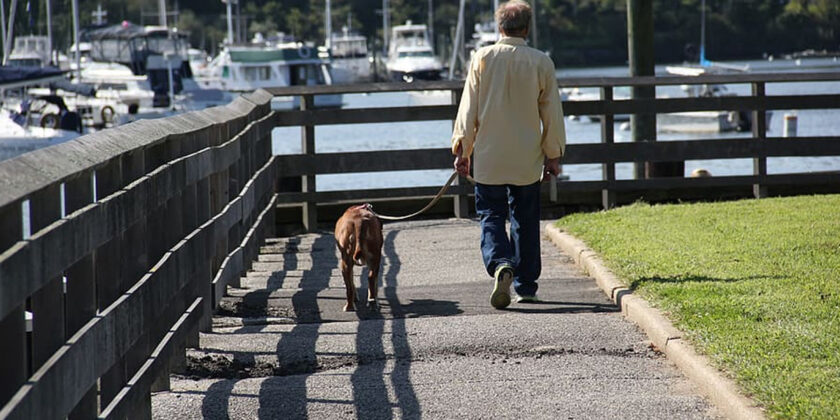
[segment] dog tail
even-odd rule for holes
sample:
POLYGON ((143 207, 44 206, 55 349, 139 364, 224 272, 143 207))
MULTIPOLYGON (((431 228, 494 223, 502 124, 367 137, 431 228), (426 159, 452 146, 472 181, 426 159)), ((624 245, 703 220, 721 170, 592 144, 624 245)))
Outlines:
POLYGON ((364 233, 363 224, 364 220, 359 220, 354 224, 355 234, 355 245, 354 249, 353 258, 357 263, 359 265, 361 265, 362 245, 363 242, 362 237, 363 231, 364 233))

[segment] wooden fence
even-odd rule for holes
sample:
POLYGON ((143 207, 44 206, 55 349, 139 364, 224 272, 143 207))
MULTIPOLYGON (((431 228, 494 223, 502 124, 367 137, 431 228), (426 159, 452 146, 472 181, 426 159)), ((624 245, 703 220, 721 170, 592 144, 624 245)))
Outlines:
MULTIPOLYGON (((767 157, 797 156, 840 156, 840 139, 833 137, 766 138, 766 113, 770 110, 840 109, 840 94, 826 94, 783 96, 765 94, 765 86, 770 83, 793 82, 840 81, 840 72, 824 73, 712 75, 694 77, 578 78, 557 80, 561 87, 600 88, 601 100, 564 101, 564 111, 567 116, 601 116, 601 143, 568 144, 562 164, 602 164, 602 179, 595 181, 563 181, 544 184, 545 196, 553 201, 577 201, 574 196, 590 194, 605 208, 613 207, 617 202, 616 193, 633 192, 629 201, 652 191, 673 191, 665 198, 678 200, 685 189, 702 188, 710 190, 706 197, 714 198, 715 190, 732 187, 750 187, 756 197, 766 196, 768 186, 806 186, 840 184, 838 173, 767 174, 767 157), (751 138, 615 143, 614 116, 622 114, 661 114, 688 111, 752 111, 753 128, 751 138), (615 179, 615 164, 621 162, 653 162, 734 158, 753 158, 753 175, 686 178, 615 179), (692 98, 614 99, 614 88, 626 86, 662 86, 683 84, 750 84, 752 95, 692 98)), ((278 126, 302 126, 302 155, 280 156, 280 176, 305 176, 307 185, 300 194, 280 194, 280 202, 305 202, 307 210, 304 215, 304 225, 313 227, 317 220, 316 205, 339 202, 434 195, 438 187, 343 191, 316 191, 314 175, 359 172, 394 171, 451 168, 453 158, 447 148, 335 153, 315 153, 314 127, 322 125, 440 120, 454 120, 463 82, 430 82, 407 84, 372 84, 349 86, 294 87, 267 90, 277 96, 300 95, 310 102, 313 94, 370 93, 443 90, 451 92, 452 104, 444 105, 350 109, 314 109, 304 106, 300 110, 281 113, 278 126)), ((459 184, 449 188, 448 195, 454 197, 455 216, 467 215, 472 188, 461 179, 459 184)))
POLYGON ((274 224, 276 164, 270 155, 270 130, 276 124, 267 92, 255 92, 224 106, 160 120, 141 121, 0 162, 0 223, 2 227, 0 275, 0 418, 29 419, 78 418, 146 418, 150 416, 150 390, 167 389, 170 368, 184 362, 184 347, 197 345, 198 330, 210 330, 210 317, 229 282, 236 282, 256 255, 261 238, 274 224))
MULTIPOLYGON (((315 128, 319 125, 454 119, 462 82, 440 82, 424 84, 376 84, 328 87, 303 87, 254 92, 228 105, 160 120, 142 121, 0 162, 0 338, 0 419, 150 417, 150 391, 167 389, 169 373, 184 362, 184 347, 197 344, 197 331, 210 329, 210 316, 229 285, 235 285, 254 259, 262 239, 273 230, 277 206, 298 206, 304 227, 315 230, 320 207, 361 200, 426 198, 436 194, 438 187, 388 188, 375 190, 317 191, 314 176, 324 174, 452 168, 449 148, 331 153, 315 153, 315 128), (318 94, 407 91, 412 90, 450 90, 453 100, 451 105, 355 109, 312 109, 313 97, 318 94), (271 129, 277 126, 301 126, 302 155, 271 156, 271 129), (301 110, 275 112, 269 107, 273 96, 301 95, 301 110), (288 179, 300 179, 296 192, 287 190, 288 179)), ((597 163, 604 168, 600 181, 559 181, 545 184, 546 198, 595 193, 603 206, 615 205, 617 191, 678 189, 688 187, 750 186, 759 198, 770 185, 840 185, 838 173, 767 175, 767 156, 839 156, 840 141, 833 137, 765 138, 763 113, 778 109, 835 109, 840 107, 840 95, 765 96, 766 82, 840 81, 840 73, 646 78, 604 78, 560 80, 561 86, 601 87, 601 100, 564 103, 566 115, 602 115, 602 138, 599 144, 569 144, 564 164, 597 163), (612 118, 617 114, 678 112, 693 110, 750 110, 758 123, 751 138, 631 143, 614 143, 612 118), (751 176, 615 180, 616 162, 663 161, 752 157, 755 170, 751 176), (611 93, 616 86, 660 85, 687 83, 749 83, 754 94, 742 97, 614 100, 611 93)), ((467 216, 472 188, 461 180, 446 192, 457 217, 467 216)))

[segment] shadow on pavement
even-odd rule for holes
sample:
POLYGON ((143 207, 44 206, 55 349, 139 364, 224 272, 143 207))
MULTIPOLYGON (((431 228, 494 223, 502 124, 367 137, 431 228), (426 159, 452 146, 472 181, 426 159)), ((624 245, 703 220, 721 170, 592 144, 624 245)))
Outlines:
POLYGON ((505 311, 523 313, 540 313, 553 314, 576 313, 589 313, 612 312, 620 312, 619 306, 612 304, 588 303, 553 301, 542 301, 534 303, 519 303, 505 309, 505 311))
POLYGON ((383 341, 385 326, 385 319, 370 319, 359 323, 356 341, 356 348, 373 348, 372 358, 375 362, 364 365, 361 360, 351 378, 356 417, 361 419, 374 418, 393 418, 393 408, 388 396, 386 378, 390 379, 401 418, 419 418, 421 413, 419 403, 410 379, 410 374, 412 354, 405 325, 405 317, 428 315, 448 315, 460 313, 456 302, 422 300, 418 301, 412 300, 411 304, 401 305, 397 294, 398 276, 401 264, 393 242, 398 231, 389 231, 385 238, 384 255, 388 265, 383 277, 382 293, 390 308, 393 319, 390 324, 391 330, 391 339, 395 361, 390 374, 385 373, 387 361, 383 341))
MULTIPOLYGON (((286 249, 283 270, 273 273, 277 281, 270 282, 271 286, 268 290, 259 289, 249 293, 243 298, 243 302, 248 301, 258 310, 265 312, 268 306, 268 300, 271 290, 281 289, 286 271, 297 269, 297 262, 296 253, 287 251, 295 250, 300 241, 298 238, 290 238, 286 243, 286 249)), ((229 402, 231 394, 236 383, 235 379, 216 382, 208 387, 205 397, 202 401, 202 418, 211 418, 219 413, 228 413, 229 402)), ((255 362, 253 353, 241 352, 234 355, 234 360, 239 360, 244 364, 253 365, 255 362)), ((233 333, 239 332, 249 327, 243 327, 233 333)), ((253 331, 254 327, 248 328, 253 331)), ((265 326, 260 326, 260 330, 265 326)))
MULTIPOLYGON (((314 372, 313 368, 310 372, 280 377, 276 376, 268 377, 261 385, 259 396, 259 404, 258 419, 299 418, 307 415, 307 394, 306 379, 314 372)), ((337 259, 334 252, 334 236, 325 234, 316 238, 312 246, 313 259, 324 258, 313 265, 312 269, 303 273, 301 283, 307 283, 307 291, 300 290, 291 297, 295 318, 304 313, 309 317, 314 317, 314 321, 318 322, 318 308, 317 293, 312 293, 313 290, 320 291, 328 288, 332 269, 337 266, 337 259)), ((318 336, 317 328, 298 323, 287 333, 282 335, 277 345, 276 352, 280 371, 307 371, 297 366, 291 366, 285 355, 298 355, 298 359, 290 363, 294 365, 307 364, 313 366, 317 364, 316 343, 318 336), (296 340, 283 339, 294 334, 296 340)))

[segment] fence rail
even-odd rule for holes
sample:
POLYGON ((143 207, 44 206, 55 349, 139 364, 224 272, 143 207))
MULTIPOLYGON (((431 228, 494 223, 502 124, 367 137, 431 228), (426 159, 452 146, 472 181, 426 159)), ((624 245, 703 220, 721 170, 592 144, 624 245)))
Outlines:
MULTIPOLYGON (((612 208, 616 203, 616 191, 686 189, 712 187, 751 187, 756 197, 766 196, 768 185, 829 185, 839 183, 838 174, 803 174, 767 175, 766 158, 772 157, 840 156, 840 141, 835 137, 799 137, 795 139, 766 138, 766 113, 775 110, 840 109, 840 94, 784 95, 765 95, 766 85, 770 83, 840 81, 840 72, 821 73, 713 75, 701 76, 590 78, 560 79, 557 84, 564 87, 601 87, 601 99, 563 102, 564 114, 579 116, 598 116, 601 120, 601 144, 568 144, 563 164, 602 164, 603 178, 599 181, 564 181, 544 187, 553 202, 557 200, 557 193, 601 192, 601 205, 612 208), (616 143, 613 122, 618 114, 644 115, 687 112, 690 111, 729 111, 750 112, 753 123, 752 138, 710 139, 616 143), (729 176, 700 180, 687 178, 616 180, 615 164, 623 162, 669 162, 699 159, 729 159, 734 158, 754 158, 754 170, 752 176, 729 176), (666 86, 684 84, 750 84, 752 95, 688 98, 615 99, 613 88, 625 86, 666 86)), ((276 96, 298 95, 310 98, 315 95, 364 92, 451 91, 451 104, 402 107, 383 107, 352 109, 305 109, 283 112, 278 118, 278 126, 316 127, 325 125, 442 120, 453 120, 457 111, 457 102, 464 83, 447 81, 407 84, 371 84, 348 86, 326 86, 267 89, 276 96)), ((315 138, 308 139, 304 130, 301 142, 313 145, 303 148, 302 155, 281 156, 280 176, 313 176, 325 174, 450 168, 452 159, 448 149, 405 150, 343 153, 314 153, 315 138)), ((307 202, 311 207, 306 227, 317 223, 315 203, 428 195, 434 188, 417 187, 387 190, 318 192, 314 188, 306 192, 280 194, 280 202, 307 202)), ((455 215, 463 216, 471 189, 462 183, 449 188, 446 196, 455 197, 455 215)))

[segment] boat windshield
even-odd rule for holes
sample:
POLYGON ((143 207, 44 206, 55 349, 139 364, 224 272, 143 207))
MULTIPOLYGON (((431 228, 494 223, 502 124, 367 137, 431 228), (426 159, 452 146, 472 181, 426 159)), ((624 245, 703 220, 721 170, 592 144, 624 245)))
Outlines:
POLYGON ((365 57, 367 54, 367 49, 366 42, 363 38, 359 40, 352 40, 348 41, 342 40, 338 41, 334 41, 331 52, 333 57, 365 57))
POLYGON ((322 85, 326 83, 325 76, 318 64, 304 64, 300 65, 290 65, 290 77, 291 75, 290 85, 322 85))
POLYGON ((401 51, 398 53, 398 57, 402 58, 407 57, 433 57, 433 55, 432 51, 424 50, 420 51, 401 51))

